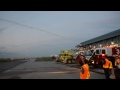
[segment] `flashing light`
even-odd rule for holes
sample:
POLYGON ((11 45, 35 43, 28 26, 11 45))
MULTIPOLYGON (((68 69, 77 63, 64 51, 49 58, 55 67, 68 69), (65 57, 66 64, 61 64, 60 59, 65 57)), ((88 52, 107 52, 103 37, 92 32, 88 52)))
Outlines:
POLYGON ((94 61, 92 59, 92 64, 94 64, 94 61))
POLYGON ((102 56, 105 56, 105 54, 102 54, 102 56))
POLYGON ((88 58, 85 59, 88 60, 88 58))

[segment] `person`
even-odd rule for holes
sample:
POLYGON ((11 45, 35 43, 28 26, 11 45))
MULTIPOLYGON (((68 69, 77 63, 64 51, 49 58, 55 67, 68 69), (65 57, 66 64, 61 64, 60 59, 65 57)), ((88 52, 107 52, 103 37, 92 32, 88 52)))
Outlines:
POLYGON ((86 60, 86 59, 83 55, 82 62, 81 61, 82 65, 80 73, 80 79, 90 79, 90 73, 89 69, 88 60, 86 60))
POLYGON ((111 59, 108 59, 109 61, 109 76, 112 75, 113 70, 113 66, 111 61, 110 60, 111 59))
POLYGON ((116 63, 115 63, 118 69, 119 67, 120 69, 120 53, 117 58, 116 56, 116 63))
POLYGON ((77 60, 78 60, 81 67, 83 64, 82 59, 84 58, 83 53, 79 53, 78 58, 77 56, 77 60))
POLYGON ((109 68, 110 62, 107 57, 108 56, 102 55, 102 59, 103 67, 106 79, 110 79, 110 73, 108 72, 110 72, 109 68))
POLYGON ((61 61, 60 60, 59 57, 56 57, 56 61, 57 63, 61 61))
POLYGON ((120 79, 120 56, 119 54, 117 58, 116 56, 115 63, 115 67, 111 76, 109 77, 112 79, 120 79))
POLYGON ((120 79, 120 68, 116 68, 114 71, 115 79, 120 79))

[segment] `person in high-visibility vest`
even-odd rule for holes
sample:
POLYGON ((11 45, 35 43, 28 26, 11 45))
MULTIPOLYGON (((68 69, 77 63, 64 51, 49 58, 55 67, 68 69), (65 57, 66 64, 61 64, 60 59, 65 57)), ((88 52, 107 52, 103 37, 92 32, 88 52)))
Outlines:
POLYGON ((118 64, 116 60, 115 61, 115 67, 118 67, 118 64))
POLYGON ((82 65, 80 73, 80 79, 90 79, 90 73, 88 64, 88 60, 86 60, 85 56, 82 60, 83 65, 82 65))
POLYGON ((116 56, 115 65, 118 67, 116 68, 120 68, 120 54, 117 58, 116 56))
POLYGON ((120 67, 120 54, 119 56, 115 58, 115 68, 114 68, 112 73, 110 77, 112 79, 116 79, 120 78, 119 74, 120 76, 120 69, 119 71, 120 67))
POLYGON ((102 59, 103 67, 106 79, 110 79, 110 77, 109 68, 110 62, 107 57, 108 56, 102 55, 103 61, 102 59))

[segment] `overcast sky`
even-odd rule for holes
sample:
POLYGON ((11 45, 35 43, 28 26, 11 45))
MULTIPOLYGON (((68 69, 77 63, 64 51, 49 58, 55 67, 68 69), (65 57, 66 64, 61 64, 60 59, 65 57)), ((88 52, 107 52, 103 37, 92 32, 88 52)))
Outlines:
POLYGON ((0 57, 36 57, 49 56, 52 54, 57 54, 62 50, 67 50, 75 48, 76 45, 80 43, 93 38, 107 33, 115 30, 120 29, 120 11, 0 11, 0 57))

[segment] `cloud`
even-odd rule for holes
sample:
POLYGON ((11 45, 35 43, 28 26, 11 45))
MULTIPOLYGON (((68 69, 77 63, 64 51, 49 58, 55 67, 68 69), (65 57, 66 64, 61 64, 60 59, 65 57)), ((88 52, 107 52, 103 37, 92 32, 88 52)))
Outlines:
POLYGON ((4 46, 0 47, 0 51, 2 49, 6 49, 6 47, 2 47, 4 46))
POLYGON ((20 57, 20 54, 11 52, 0 51, 0 58, 7 58, 16 57, 14 58, 19 57, 20 57))
POLYGON ((9 27, 3 27, 5 28, 0 28, 0 33, 7 29, 9 27))
POLYGON ((15 54, 19 53, 24 56, 40 56, 49 55, 57 53, 61 50, 64 50, 73 48, 78 44, 82 42, 96 37, 117 29, 120 28, 120 12, 114 13, 116 12, 98 12, 94 13, 90 11, 90 12, 65 12, 41 12, 36 14, 35 12, 11 12, 7 12, 1 15, 0 13, 0 18, 7 19, 7 23, 2 20, 0 22, 0 33, 6 30, 5 32, 0 35, 0 42, 1 48, 0 46, 0 51, 4 51, 2 55, 4 56, 8 55, 10 56, 14 55, 19 56, 15 54), (10 27, 7 29, 8 24, 10 27), (16 22, 10 22, 14 20, 16 22), (28 18, 34 17, 31 19, 28 18), (30 20, 25 20, 28 19, 29 19, 30 20), (12 20, 10 21, 8 21, 8 20, 12 20))

